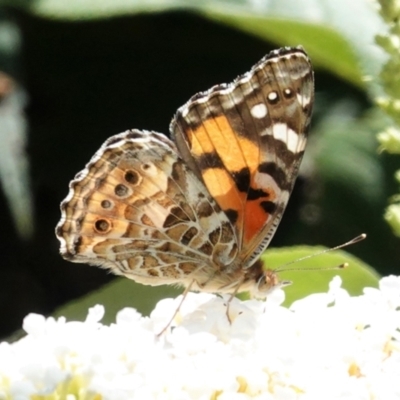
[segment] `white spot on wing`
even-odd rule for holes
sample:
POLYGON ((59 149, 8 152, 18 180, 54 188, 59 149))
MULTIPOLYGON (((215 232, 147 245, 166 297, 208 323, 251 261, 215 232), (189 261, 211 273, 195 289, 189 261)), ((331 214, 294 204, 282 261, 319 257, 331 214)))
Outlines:
POLYGON ((263 189, 267 189, 271 190, 275 193, 276 197, 279 197, 281 190, 275 181, 272 177, 272 176, 266 173, 256 172, 254 179, 256 186, 263 189))
POLYGON ((301 94, 297 94, 297 99, 298 101, 303 107, 310 104, 311 100, 311 98, 310 96, 306 96, 301 94))
POLYGON ((267 110, 268 112, 266 105, 262 103, 260 103, 253 106, 250 111, 252 116, 255 118, 259 119, 264 118, 267 114, 267 110))
POLYGON ((296 153, 304 150, 304 143, 300 139, 298 134, 287 126, 287 124, 283 123, 277 123, 272 126, 272 131, 273 137, 277 140, 283 141, 286 145, 289 151, 296 153))
POLYGON ((267 96, 268 100, 273 102, 273 101, 277 100, 278 96, 278 94, 274 91, 270 92, 267 96))

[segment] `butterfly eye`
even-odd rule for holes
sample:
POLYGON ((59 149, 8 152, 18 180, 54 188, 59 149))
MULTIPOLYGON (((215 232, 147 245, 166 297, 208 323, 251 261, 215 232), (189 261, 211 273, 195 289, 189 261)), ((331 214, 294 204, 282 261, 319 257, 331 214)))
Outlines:
POLYGON ((291 281, 281 281, 275 271, 267 268, 257 281, 257 289, 259 297, 264 298, 275 289, 284 287, 291 284, 291 281))
POLYGON ((266 297, 267 293, 270 289, 271 288, 269 284, 266 279, 266 275, 261 275, 257 282, 256 288, 257 286, 257 292, 259 294, 255 296, 257 297, 266 297))

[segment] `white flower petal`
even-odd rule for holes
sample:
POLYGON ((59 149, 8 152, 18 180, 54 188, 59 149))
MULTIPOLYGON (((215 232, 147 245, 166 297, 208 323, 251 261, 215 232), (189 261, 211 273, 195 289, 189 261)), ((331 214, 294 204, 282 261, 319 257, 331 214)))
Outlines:
POLYGON ((100 322, 105 310, 101 305, 90 309, 85 322, 67 322, 64 318, 54 319, 32 314, 25 318, 24 327, 28 336, 12 344, 0 343, 0 398, 28 399, 34 396, 62 396, 68 400, 93 398, 97 395, 107 400, 150 399, 182 400, 197 399, 294 399, 298 400, 331 399, 400 399, 400 313, 399 309, 400 277, 388 277, 381 280, 379 289, 365 289, 363 296, 351 297, 341 286, 341 280, 336 278, 331 282, 328 293, 311 295, 294 303, 290 309, 281 306, 282 293, 264 302, 252 300, 244 301, 206 294, 188 294, 172 323, 161 336, 157 335, 170 321, 183 298, 160 301, 150 317, 143 317, 133 308, 122 309, 117 315, 116 323, 106 326, 100 322))

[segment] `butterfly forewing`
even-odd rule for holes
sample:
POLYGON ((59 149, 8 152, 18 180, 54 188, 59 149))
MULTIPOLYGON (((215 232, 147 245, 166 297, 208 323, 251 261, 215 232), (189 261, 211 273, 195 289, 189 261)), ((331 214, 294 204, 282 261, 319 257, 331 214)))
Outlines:
POLYGON ((202 94, 196 95, 185 105, 179 109, 171 125, 171 129, 180 152, 187 163, 197 171, 210 193, 228 217, 237 234, 240 252, 237 260, 243 267, 250 266, 267 246, 277 226, 288 201, 304 151, 313 103, 313 74, 309 60, 301 48, 291 49, 287 48, 272 52, 258 63, 246 74, 239 77, 231 84, 217 86, 202 94))

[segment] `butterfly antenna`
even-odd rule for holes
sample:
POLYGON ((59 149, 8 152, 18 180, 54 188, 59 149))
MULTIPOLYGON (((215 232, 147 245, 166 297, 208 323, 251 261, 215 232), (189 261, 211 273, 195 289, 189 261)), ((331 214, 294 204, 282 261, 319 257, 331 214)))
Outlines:
MULTIPOLYGON (((367 235, 363 233, 352 239, 351 240, 331 248, 325 249, 310 255, 305 256, 289 262, 284 264, 274 271, 276 272, 280 272, 288 270, 286 267, 292 264, 300 262, 305 260, 310 259, 323 254, 336 250, 352 245, 361 241, 365 239, 367 235)), ((326 270, 327 269, 342 269, 347 267, 349 263, 345 263, 331 268, 303 268, 289 269, 292 270, 300 271, 303 270, 313 270, 318 269, 316 270, 322 269, 326 270)))

